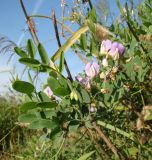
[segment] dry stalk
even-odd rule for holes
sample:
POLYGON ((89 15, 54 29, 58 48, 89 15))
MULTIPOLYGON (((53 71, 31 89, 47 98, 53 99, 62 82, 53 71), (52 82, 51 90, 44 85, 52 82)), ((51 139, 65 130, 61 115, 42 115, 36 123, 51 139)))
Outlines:
MULTIPOLYGON (((61 47, 61 44, 59 34, 56 20, 55 12, 56 11, 52 10, 52 17, 55 31, 57 42, 59 47, 61 47)), ((64 63, 66 71, 67 71, 68 77, 70 81, 73 81, 72 75, 71 74, 67 63, 64 57, 64 63)))
POLYGON ((115 156, 120 158, 118 159, 122 159, 125 160, 126 158, 120 153, 119 152, 117 148, 115 146, 110 140, 107 136, 106 138, 106 136, 102 131, 97 125, 96 122, 93 122, 93 126, 94 128, 97 132, 101 139, 103 139, 103 140, 109 148, 110 150, 111 148, 111 150, 115 155, 115 156))
POLYGON ((110 159, 110 157, 105 151, 99 144, 97 139, 96 139, 92 130, 86 127, 85 127, 87 131, 87 133, 89 137, 94 144, 97 151, 101 158, 103 157, 103 155, 108 159, 110 159))
POLYGON ((24 5, 22 0, 20 0, 20 3, 25 16, 28 26, 30 32, 32 37, 33 37, 33 39, 36 45, 38 45, 39 41, 37 35, 36 36, 36 31, 35 26, 33 20, 29 17, 31 16, 28 16, 27 12, 24 5))

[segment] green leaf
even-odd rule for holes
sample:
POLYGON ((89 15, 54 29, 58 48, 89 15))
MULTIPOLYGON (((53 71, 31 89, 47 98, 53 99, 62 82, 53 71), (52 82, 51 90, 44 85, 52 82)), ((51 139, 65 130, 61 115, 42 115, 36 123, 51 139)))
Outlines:
POLYGON ((28 82, 22 81, 17 80, 17 81, 14 82, 12 86, 13 88, 14 89, 19 92, 27 94, 30 94, 35 91, 33 90, 35 89, 33 85, 32 84, 28 82))
POLYGON ((69 131, 72 132, 76 132, 79 126, 79 124, 77 125, 70 125, 69 127, 69 131))
POLYGON ((147 111, 149 112, 149 114, 145 119, 146 121, 151 120, 152 120, 152 110, 147 111))
POLYGON ((62 47, 60 47, 58 51, 53 55, 51 59, 53 62, 57 60, 61 55, 62 51, 64 53, 65 52, 80 38, 81 34, 86 32, 86 30, 87 32, 89 28, 87 27, 89 26, 83 26, 75 32, 72 36, 72 37, 69 38, 62 47))
POLYGON ((132 148, 128 148, 126 152, 130 153, 128 154, 134 157, 135 159, 139 151, 138 148, 134 147, 130 147, 132 148))
POLYGON ((38 117, 34 114, 28 113, 30 114, 24 114, 20 115, 18 119, 20 121, 18 122, 26 123, 30 123, 38 119, 38 117))
POLYGON ((27 112, 27 111, 38 107, 37 104, 37 102, 26 102, 28 103, 24 103, 24 104, 20 106, 20 110, 23 112, 27 112))
POLYGON ((59 87, 60 87, 60 85, 57 79, 53 77, 49 77, 48 80, 48 84, 54 93, 54 91, 55 89, 59 87))
POLYGON ((58 104, 55 102, 41 102, 37 104, 37 107, 46 108, 53 108, 57 106, 58 104))
POLYGON ((49 76, 52 77, 57 78, 57 72, 52 70, 52 71, 49 72, 49 76))
POLYGON ((69 88, 68 84, 68 80, 63 77, 60 75, 58 75, 58 81, 62 87, 64 87, 68 89, 69 88))
POLYGON ((90 152, 86 154, 85 154, 76 160, 87 160, 91 155, 95 153, 95 151, 92 151, 90 152))
POLYGON ((64 53, 62 52, 60 57, 59 70, 61 73, 63 71, 64 67, 64 53))
POLYGON ((54 90, 54 94, 58 96, 65 96, 69 94, 69 92, 66 88, 62 87, 59 87, 54 90))
POLYGON ((31 58, 21 58, 20 57, 19 62, 26 65, 30 67, 40 67, 41 65, 39 61, 31 58))
POLYGON ((93 39, 91 39, 90 48, 90 52, 93 56, 98 57, 98 50, 97 47, 98 49, 97 45, 93 39))
POLYGON ((36 50, 33 42, 30 38, 27 42, 27 50, 30 56, 30 57, 34 59, 34 58, 36 54, 36 50))
POLYGON ((91 20, 90 19, 87 23, 89 27, 90 30, 94 33, 95 33, 96 29, 94 22, 91 20))
POLYGON ((89 14, 89 19, 95 23, 96 23, 97 19, 96 11, 95 8, 92 8, 92 9, 89 14))
POLYGON ((116 0, 117 5, 122 15, 124 15, 124 11, 123 8, 120 3, 119 0, 116 0))
POLYGON ((90 103, 90 97, 88 93, 85 89, 81 88, 80 92, 82 96, 83 102, 84 103, 90 103))
POLYGON ((38 46, 39 56, 40 54, 41 59, 44 64, 48 64, 49 58, 48 60, 48 56, 46 52, 46 51, 41 43, 39 43, 38 46))
POLYGON ((80 42, 81 46, 83 49, 84 51, 87 47, 87 43, 86 36, 85 34, 82 34, 80 38, 80 42))
POLYGON ((40 91, 38 94, 38 95, 42 102, 50 102, 51 100, 44 92, 40 91))
POLYGON ((37 120, 32 122, 29 126, 30 129, 40 129, 47 128, 52 129, 58 126, 57 125, 55 122, 54 122, 50 120, 43 119, 39 119, 37 120))
POLYGON ((23 50, 18 47, 15 47, 14 50, 17 54, 18 55, 21 57, 27 57, 27 53, 23 50))

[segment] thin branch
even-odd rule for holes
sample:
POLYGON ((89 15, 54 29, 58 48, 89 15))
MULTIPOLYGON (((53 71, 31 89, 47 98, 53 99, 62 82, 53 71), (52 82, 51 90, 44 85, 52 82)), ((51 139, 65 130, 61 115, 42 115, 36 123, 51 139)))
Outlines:
POLYGON ((105 150, 101 148, 101 147, 98 143, 94 137, 94 133, 93 135, 92 130, 86 127, 87 131, 87 133, 89 137, 94 144, 97 151, 101 158, 103 157, 103 155, 108 159, 110 159, 109 155, 105 152, 105 150), (102 152, 102 156, 101 154, 102 152))
MULTIPOLYGON (((60 37, 59 36, 57 24, 56 19, 55 12, 56 11, 52 10, 52 15, 54 27, 57 41, 59 47, 61 47, 60 37)), ((64 63, 66 71, 67 71, 68 77, 70 81, 73 81, 72 75, 71 74, 67 63, 64 57, 64 63)))
POLYGON ((120 158, 121 159, 125 159, 125 157, 121 154, 120 154, 118 150, 112 143, 108 137, 106 137, 106 136, 102 131, 96 124, 97 123, 93 122, 93 126, 95 130, 96 130, 100 137, 101 138, 102 138, 109 148, 110 150, 111 148, 111 150, 115 155, 116 156, 120 158))
MULTIPOLYGON (((32 15, 28 17, 33 18, 44 18, 48 19, 53 20, 53 18, 49 16, 41 15, 32 15)), ((61 21, 60 23, 60 21, 56 19, 56 22, 61 25, 62 25, 62 27, 66 29, 66 31, 70 33, 71 34, 73 34, 73 31, 68 27, 64 24, 63 25, 61 21)))
POLYGON ((23 11, 26 19, 27 21, 28 27, 32 37, 33 37, 35 44, 38 45, 39 41, 37 35, 36 36, 36 31, 34 23, 30 17, 31 16, 28 16, 27 12, 23 3, 23 0, 20 0, 20 3, 23 11))
POLYGON ((63 24, 64 24, 64 18, 65 6, 65 1, 63 0, 61 0, 62 13, 62 22, 61 33, 64 38, 63 24))

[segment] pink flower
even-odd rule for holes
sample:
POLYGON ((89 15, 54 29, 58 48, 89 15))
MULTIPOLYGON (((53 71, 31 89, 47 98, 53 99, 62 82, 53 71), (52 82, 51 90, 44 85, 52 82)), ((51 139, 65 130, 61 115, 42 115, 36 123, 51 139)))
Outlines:
POLYGON ((53 95, 53 93, 51 89, 49 89, 51 88, 47 86, 43 91, 50 99, 53 95))
POLYGON ((92 88, 91 87, 90 83, 90 79, 87 77, 83 78, 79 75, 77 75, 76 78, 77 81, 83 86, 88 89, 92 88))
POLYGON ((109 40, 103 40, 101 45, 100 54, 103 55, 107 55, 107 54, 111 56, 112 58, 117 59, 121 56, 123 56, 123 55, 125 51, 125 47, 121 44, 117 42, 113 42, 109 40))
POLYGON ((99 73, 99 65, 95 62, 91 62, 87 63, 87 64, 85 68, 85 72, 86 74, 89 78, 93 78, 96 77, 99 73))
POLYGON ((102 51, 107 52, 110 50, 112 45, 112 41, 108 40, 103 40, 101 46, 102 51))
POLYGON ((83 79, 84 78, 79 75, 78 75, 75 77, 78 82, 81 82, 83 79))

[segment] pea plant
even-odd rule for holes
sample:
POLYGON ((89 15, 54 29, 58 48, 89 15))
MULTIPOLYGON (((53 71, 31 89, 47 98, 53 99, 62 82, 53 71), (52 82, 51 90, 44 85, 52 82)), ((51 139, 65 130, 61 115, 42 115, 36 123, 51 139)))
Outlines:
MULTIPOLYGON (((126 3, 124 9, 118 0, 116 0, 121 16, 106 27, 100 24, 98 20, 98 15, 90 0, 86 1, 76 1, 70 16, 65 19, 78 25, 79 29, 74 32, 62 22, 61 25, 65 29, 72 35, 61 45, 58 25, 59 21, 56 18, 54 10, 51 17, 40 15, 33 15, 29 16, 26 12, 23 2, 21 2, 33 40, 28 39, 26 50, 16 46, 14 49, 19 58, 19 63, 25 65, 28 70, 33 72, 46 74, 47 83, 38 91, 33 78, 28 71, 29 82, 27 82, 15 77, 12 86, 16 91, 20 92, 25 96, 25 100, 20 107, 21 114, 18 119, 20 124, 25 125, 30 129, 42 130, 44 133, 41 138, 44 142, 49 140, 52 145, 52 159, 66 160, 73 159, 81 160, 90 159, 127 159, 145 159, 150 160, 152 156, 152 141, 151 134, 152 130, 151 126, 152 114, 152 48, 151 44, 152 40, 152 23, 151 19, 152 7, 152 0, 146 0, 136 8, 132 8, 126 3), (32 26, 34 17, 52 19, 59 49, 49 58, 44 46, 39 41, 33 25, 32 26), (70 47, 86 65, 82 68, 82 72, 75 77, 72 75, 67 62, 64 56, 70 47), (67 71, 67 76, 62 72, 67 71)), ((69 5, 62 1, 62 11, 69 5)))

